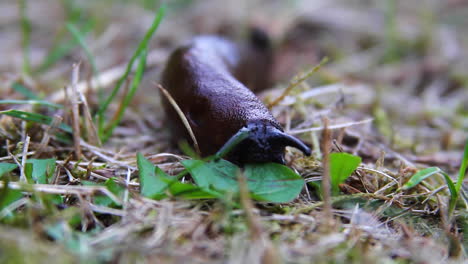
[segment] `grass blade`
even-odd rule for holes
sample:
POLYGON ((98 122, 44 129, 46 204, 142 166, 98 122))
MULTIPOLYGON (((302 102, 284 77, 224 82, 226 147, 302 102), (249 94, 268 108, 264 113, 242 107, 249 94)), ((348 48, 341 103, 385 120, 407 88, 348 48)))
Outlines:
POLYGON ((98 119, 99 136, 103 137, 104 123, 103 125, 104 120, 103 116, 107 109, 109 105, 113 100, 121 88, 123 84, 128 77, 133 67, 135 60, 140 57, 140 56, 147 48, 150 40, 154 34, 164 16, 165 10, 165 6, 163 5, 159 9, 151 26, 148 30, 132 56, 122 77, 118 81, 116 85, 107 99, 102 103, 100 108, 97 113, 98 119))
POLYGON ((140 59, 136 70, 135 75, 130 86, 130 90, 125 96, 121 105, 118 110, 117 114, 115 116, 110 122, 106 128, 104 136, 102 139, 105 143, 112 134, 114 130, 120 122, 126 109, 130 103, 134 96, 138 88, 143 76, 144 71, 146 64, 146 59, 147 53, 144 49, 140 56, 140 59))
POLYGON ((47 106, 53 108, 59 109, 63 108, 63 106, 59 104, 51 103, 47 101, 41 100, 0 100, 0 104, 23 104, 38 105, 47 106))
MULTIPOLYGON (((52 124, 53 120, 53 118, 51 117, 35 113, 27 112, 16 110, 7 110, 5 111, 0 111, 0 114, 3 114, 17 118, 19 118, 23 120, 30 121, 41 124, 50 125, 52 124)), ((63 123, 62 123, 57 127, 65 132, 72 133, 72 131, 71 127, 63 123)))
MULTIPOLYGON (((65 56, 78 44, 76 39, 75 38, 72 40, 68 41, 68 42, 55 45, 49 52, 48 54, 42 63, 35 69, 35 73, 41 73, 45 71, 55 63, 65 56)), ((88 23, 90 24, 87 24, 84 30, 82 30, 81 34, 84 38, 85 37, 87 33, 89 33, 92 28, 92 23, 88 23)))
POLYGON ((12 89, 21 94, 28 99, 37 100, 41 99, 33 92, 27 88, 23 85, 17 82, 12 85, 12 89))
POLYGON ((468 164, 468 138, 465 144, 464 151, 464 152, 462 160, 460 167, 459 174, 455 188, 456 188, 457 193, 459 193, 462 186, 463 181, 466 175, 466 172, 468 164))
POLYGON ((84 51, 88 60, 90 63, 92 68, 93 74, 97 74, 97 69, 95 61, 93 56, 90 50, 86 44, 84 39, 86 33, 80 32, 80 30, 72 23, 67 23, 66 26, 67 29, 71 34, 75 40, 81 47, 84 51))
POLYGON ((402 187, 402 190, 405 190, 410 189, 414 187, 422 181, 427 178, 431 176, 441 172, 441 170, 437 167, 430 167, 419 171, 412 176, 402 187))
POLYGON ((20 0, 19 5, 20 5, 21 27, 22 40, 23 58, 23 63, 22 67, 23 73, 28 74, 30 73, 30 39, 31 27, 31 23, 27 17, 27 10, 26 0, 20 0))

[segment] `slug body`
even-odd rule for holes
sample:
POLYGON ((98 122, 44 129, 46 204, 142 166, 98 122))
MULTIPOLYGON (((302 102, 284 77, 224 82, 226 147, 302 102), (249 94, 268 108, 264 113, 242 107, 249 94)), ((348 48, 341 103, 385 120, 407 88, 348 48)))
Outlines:
MULTIPOLYGON (((284 147, 289 146, 294 146, 310 156, 310 149, 298 139, 284 133, 282 128, 264 105, 247 86, 254 90, 260 90, 266 88, 269 84, 272 60, 272 54, 267 36, 257 34, 248 45, 241 46, 220 37, 212 36, 203 36, 194 38, 190 43, 175 50, 170 57, 162 76, 162 85, 168 91, 182 111, 187 119, 198 143, 202 156, 214 154, 241 131, 247 131, 248 136, 233 148, 225 158, 235 163, 240 164, 251 162, 275 162, 284 164, 284 147)), ((187 131, 173 107, 163 95, 162 101, 173 136, 174 140, 186 139, 190 141, 187 131)))

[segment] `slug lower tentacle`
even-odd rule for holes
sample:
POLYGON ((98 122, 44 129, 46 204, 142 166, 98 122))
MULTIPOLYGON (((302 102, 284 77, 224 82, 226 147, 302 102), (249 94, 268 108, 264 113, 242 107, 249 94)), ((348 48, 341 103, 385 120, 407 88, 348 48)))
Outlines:
MULTIPOLYGON (((310 148, 296 138, 285 133, 280 125, 263 104, 248 87, 258 91, 266 88, 270 85, 272 61, 272 53, 268 37, 260 32, 255 32, 249 45, 238 45, 221 37, 211 36, 203 36, 194 38, 190 43, 175 50, 170 57, 162 75, 162 84, 172 96, 186 117, 197 140, 202 155, 213 155, 225 146, 226 142, 231 142, 243 132, 243 138, 233 149, 228 151, 225 158, 235 163, 240 164, 255 162, 275 162, 284 164, 284 150, 286 146, 291 146, 301 150, 305 155, 310 155, 310 148)), ((180 118, 166 98, 162 97, 162 102, 167 115, 168 123, 172 131, 174 140, 189 139, 188 133, 182 123, 180 118)))

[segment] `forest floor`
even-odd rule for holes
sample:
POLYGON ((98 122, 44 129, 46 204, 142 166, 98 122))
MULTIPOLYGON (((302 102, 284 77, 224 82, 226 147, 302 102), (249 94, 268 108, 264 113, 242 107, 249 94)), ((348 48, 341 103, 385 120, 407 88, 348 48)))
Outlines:
MULTIPOLYGON (((434 1, 299 0, 295 1, 199 1, 175 0, 162 7, 149 0, 128 1, 9 0, 0 2, 0 223, 0 263, 466 263, 468 255, 468 183, 465 179, 468 152, 468 0, 434 1), (269 33, 275 48, 274 86, 258 95, 268 105, 285 93, 281 102, 272 104, 271 111, 287 132, 300 138, 314 149, 311 157, 305 157, 293 149, 286 150, 287 167, 301 176, 295 199, 286 202, 279 194, 272 194, 260 202, 255 191, 247 192, 240 176, 238 193, 203 189, 196 177, 184 173, 194 152, 187 147, 182 151, 172 146, 157 86, 160 74, 171 51, 194 36, 202 34, 219 34, 242 43, 253 25, 269 33), (322 183, 322 176, 331 178, 333 190, 331 198, 322 183), (350 173, 335 181, 336 171, 350 165, 350 173), (166 187, 155 194, 156 182, 166 187), (177 174, 181 182, 171 182, 177 174)), ((270 191, 290 196, 294 188, 282 190, 274 188, 270 191)), ((214 179, 215 188, 224 179, 214 179)))

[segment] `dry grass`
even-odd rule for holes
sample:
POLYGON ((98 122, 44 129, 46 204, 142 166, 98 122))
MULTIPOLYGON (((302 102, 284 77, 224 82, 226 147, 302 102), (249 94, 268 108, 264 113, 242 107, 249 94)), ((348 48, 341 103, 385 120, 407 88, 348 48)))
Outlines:
MULTIPOLYGON (((467 197, 461 197, 454 213, 449 213, 450 193, 443 177, 430 177, 408 191, 401 188, 417 170, 429 166, 437 166, 456 178, 468 129, 468 79, 465 72, 468 60, 467 4, 463 1, 402 1, 393 9, 390 1, 312 1, 276 2, 252 1, 174 1, 151 43, 143 81, 122 121, 108 141, 101 145, 92 115, 98 110, 102 90, 107 94, 124 72, 132 53, 150 25, 156 10, 149 1, 84 1, 26 0, 23 12, 16 1, 1 1, 0 34, 0 90, 2 99, 34 99, 14 85, 20 84, 45 101, 65 105, 62 109, 26 104, 0 104, 0 110, 15 109, 40 113, 54 118, 50 126, 0 115, 0 163, 17 163, 19 168, 0 178, 0 263, 334 263, 461 263, 467 259, 468 224, 467 197), (290 133, 298 135, 315 148, 311 158, 302 158, 294 149, 287 152, 288 165, 296 170, 308 182, 298 199, 286 204, 252 203, 246 191, 241 192, 240 208, 220 200, 186 200, 176 197, 156 201, 140 196, 136 153, 140 152, 171 176, 184 170, 179 161, 188 158, 171 147, 155 83, 170 51, 194 34, 222 32, 230 36, 242 36, 246 24, 262 25, 271 33, 278 48, 277 86, 260 95, 265 102, 274 104, 272 112, 290 133), (341 187, 342 194, 323 200, 317 184, 328 171, 325 160, 329 152, 350 152, 363 158, 363 163, 341 187), (48 184, 28 184, 25 176, 29 160, 56 158, 56 168, 48 184), (294 83, 295 87, 285 94, 289 79, 316 66, 324 54, 331 60, 309 79, 294 83), (75 43, 65 26, 70 22, 82 29, 87 52, 75 43), (8 178, 10 188, 22 197, 2 208, 8 178), (72 141, 64 142, 57 134, 62 124, 67 124, 74 130, 72 141), (117 195, 102 184, 111 178, 124 189, 122 195, 117 195), (67 51, 50 65, 45 65, 52 49, 67 51), (282 102, 271 102, 281 96, 282 102)), ((105 114, 110 120, 121 107, 126 87, 117 96, 105 114)))

